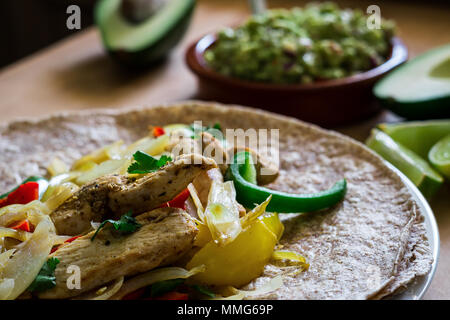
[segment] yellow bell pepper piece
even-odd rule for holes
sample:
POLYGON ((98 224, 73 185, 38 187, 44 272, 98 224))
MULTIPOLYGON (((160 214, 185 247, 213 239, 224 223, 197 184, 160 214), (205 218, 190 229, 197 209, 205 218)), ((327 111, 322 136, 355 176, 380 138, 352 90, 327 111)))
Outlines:
POLYGON ((69 167, 60 159, 58 158, 54 158, 48 167, 47 170, 51 176, 52 177, 65 173, 66 173, 69 171, 69 167))
POLYGON ((278 250, 280 251, 274 251, 272 257, 272 259, 277 260, 287 260, 293 262, 294 264, 298 264, 307 265, 306 260, 303 256, 294 252, 290 251, 284 251, 278 250))
MULTIPOLYGON (((277 213, 266 213, 261 216, 258 219, 264 223, 277 237, 278 242, 283 234, 285 228, 282 222, 281 222, 277 213)), ((194 242, 194 246, 203 247, 207 243, 212 240, 211 233, 207 225, 200 222, 196 225, 199 231, 194 242)))
POLYGON ((141 151, 153 156, 159 155, 163 153, 170 140, 168 135, 162 135, 156 138, 150 137, 145 137, 139 140, 128 146, 126 150, 124 151, 122 155, 127 158, 131 158, 136 151, 141 151))
POLYGON ((205 246, 206 244, 212 240, 211 232, 206 224, 199 222, 201 223, 197 223, 198 232, 194 241, 194 246, 201 247, 205 246))
POLYGON ((257 220, 248 227, 242 231, 234 241, 222 247, 211 241, 196 253, 186 267, 189 269, 204 264, 206 267, 206 271, 193 277, 194 280, 209 285, 230 285, 238 287, 247 283, 259 276, 262 272, 265 265, 269 262, 277 242, 277 236, 268 228, 262 220, 257 220))
POLYGON ((264 222, 269 229, 277 236, 277 241, 278 239, 279 241, 283 234, 284 230, 284 226, 282 222, 281 222, 277 213, 266 213, 259 217, 260 220, 264 222))
POLYGON ((103 162, 114 158, 120 154, 120 149, 123 144, 122 139, 111 144, 99 149, 94 151, 91 153, 86 155, 74 162, 73 167, 72 165, 72 170, 80 170, 84 171, 83 166, 88 163, 92 163, 99 164, 103 162))

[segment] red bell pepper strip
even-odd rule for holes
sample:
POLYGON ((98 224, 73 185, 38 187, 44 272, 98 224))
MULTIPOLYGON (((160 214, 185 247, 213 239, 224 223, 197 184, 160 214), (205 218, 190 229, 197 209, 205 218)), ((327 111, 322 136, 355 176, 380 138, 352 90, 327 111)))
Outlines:
POLYGON ((31 181, 21 185, 15 190, 9 194, 8 194, 7 198, 1 199, 4 200, 0 202, 0 208, 8 205, 17 204, 26 204, 32 201, 39 199, 39 183, 31 181))
POLYGON ((50 254, 54 253, 58 248, 59 250, 60 245, 56 246, 55 246, 51 249, 50 254))
POLYGON ((175 291, 171 291, 173 292, 169 292, 159 297, 153 298, 151 299, 158 300, 188 300, 188 294, 186 293, 182 293, 175 291))
POLYGON ((65 241, 65 243, 70 243, 77 239, 78 238, 82 236, 75 236, 71 238, 70 238, 65 241))
MULTIPOLYGON (((77 239, 78 238, 82 236, 75 236, 71 238, 70 238, 63 242, 66 243, 70 243, 77 239)), ((56 251, 61 245, 57 245, 59 246, 56 246, 52 248, 50 253, 52 253, 56 251)))
POLYGON ((35 182, 39 183, 40 187, 39 188, 39 196, 41 197, 48 187, 48 181, 44 178, 37 176, 31 176, 26 179, 18 186, 14 188, 8 192, 5 193, 0 195, 0 204, 4 198, 5 199, 6 199, 8 195, 18 189, 19 186, 24 184, 28 182, 35 182))
POLYGON ((10 228, 17 230, 22 230, 27 232, 31 232, 31 229, 29 221, 25 219, 25 220, 20 221, 17 223, 9 227, 10 228))
MULTIPOLYGON (((181 293, 176 291, 172 291, 158 297, 149 297, 141 299, 143 300, 188 300, 188 297, 189 298, 187 293, 181 293)), ((146 289, 145 288, 141 288, 126 295, 121 299, 124 300, 137 300, 141 298, 145 293, 146 289)))
POLYGON ((189 190, 186 188, 172 200, 160 206, 161 208, 164 207, 171 207, 178 208, 186 210, 185 201, 189 198, 190 194, 189 190))
POLYGON ((165 134, 165 132, 163 128, 161 127, 154 127, 153 129, 153 133, 154 137, 158 137, 165 134))
POLYGON ((126 295, 122 297, 122 300, 136 300, 143 296, 146 290, 145 288, 141 288, 126 295))

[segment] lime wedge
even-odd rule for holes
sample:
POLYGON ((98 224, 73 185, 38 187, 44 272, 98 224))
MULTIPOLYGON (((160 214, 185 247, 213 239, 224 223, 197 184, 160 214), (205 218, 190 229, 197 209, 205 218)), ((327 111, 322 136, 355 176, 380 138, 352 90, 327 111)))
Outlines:
POLYGON ((378 128, 389 135, 392 139, 413 151, 426 160, 428 158, 428 154, 431 148, 437 141, 450 134, 450 120, 431 120, 429 121, 420 121, 397 123, 389 123, 379 124, 378 128))
POLYGON ((429 153, 429 161, 445 176, 450 179, 450 135, 448 135, 437 142, 431 149, 429 153))
POLYGON ((430 166, 428 162, 412 151, 401 144, 395 141, 385 133, 377 129, 373 129, 370 136, 366 142, 366 145, 392 164, 407 176, 419 189, 425 197, 430 198, 440 187, 444 181, 442 176, 430 166))

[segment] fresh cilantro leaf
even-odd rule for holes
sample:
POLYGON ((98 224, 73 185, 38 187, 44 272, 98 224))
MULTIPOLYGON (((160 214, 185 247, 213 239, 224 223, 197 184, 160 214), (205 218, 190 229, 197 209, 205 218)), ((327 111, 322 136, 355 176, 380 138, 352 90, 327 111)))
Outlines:
POLYGON ((206 129, 206 127, 200 126, 195 123, 191 123, 193 124, 189 125, 190 130, 194 132, 201 132, 206 129))
POLYGON ((142 225, 137 222, 135 218, 131 216, 131 213, 129 213, 124 215, 117 221, 112 223, 113 227, 117 230, 123 233, 132 233, 142 226, 142 225))
POLYGON ((52 288, 56 286, 56 278, 54 273, 56 268, 60 261, 57 258, 53 257, 46 261, 36 277, 33 281, 28 288, 29 291, 41 292, 52 288))
POLYGON ((192 285, 191 287, 200 293, 207 296, 211 298, 214 298, 215 296, 215 294, 207 288, 199 285, 192 285))
POLYGON ((91 238, 91 242, 92 240, 93 242, 98 233, 102 228, 104 228, 107 223, 111 223, 115 230, 116 230, 122 233, 127 234, 132 233, 136 231, 142 226, 141 224, 137 222, 135 218, 131 216, 131 212, 129 212, 121 217, 120 219, 116 221, 111 219, 103 221, 99 226, 94 234, 91 238))
POLYGON ((220 123, 215 123, 212 128, 217 130, 222 131, 220 123))
POLYGON ((207 132, 214 136, 216 139, 223 140, 223 135, 216 132, 218 131, 222 131, 222 129, 220 123, 215 123, 212 127, 210 126, 202 127, 204 126, 199 126, 194 124, 189 125, 190 129, 194 132, 194 135, 190 137, 193 139, 199 138, 201 133, 203 132, 207 132))
POLYGON ((171 157, 164 155, 157 159, 141 151, 137 151, 133 156, 135 162, 131 164, 128 168, 128 173, 139 174, 143 174, 157 171, 159 169, 163 166, 168 162, 172 161, 171 157))
POLYGON ((174 279, 157 282, 151 285, 151 297, 156 297, 172 291, 179 286, 184 283, 185 279, 177 278, 179 279, 174 279))

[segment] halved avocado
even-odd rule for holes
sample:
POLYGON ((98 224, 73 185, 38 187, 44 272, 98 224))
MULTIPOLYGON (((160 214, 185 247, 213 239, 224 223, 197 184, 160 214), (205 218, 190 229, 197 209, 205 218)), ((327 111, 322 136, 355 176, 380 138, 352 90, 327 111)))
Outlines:
POLYGON ((391 110, 397 114, 408 119, 425 119, 450 118, 450 44, 429 51, 413 59, 401 66, 377 83, 374 88, 374 94, 379 99, 383 106, 391 110))
POLYGON ((126 65, 136 67, 145 67, 151 65, 165 57, 176 44, 180 41, 188 26, 195 4, 195 0, 169 0, 156 11, 147 18, 137 22, 127 18, 123 11, 122 0, 99 0, 96 6, 94 14, 97 26, 99 27, 104 45, 110 54, 120 62, 126 65))

